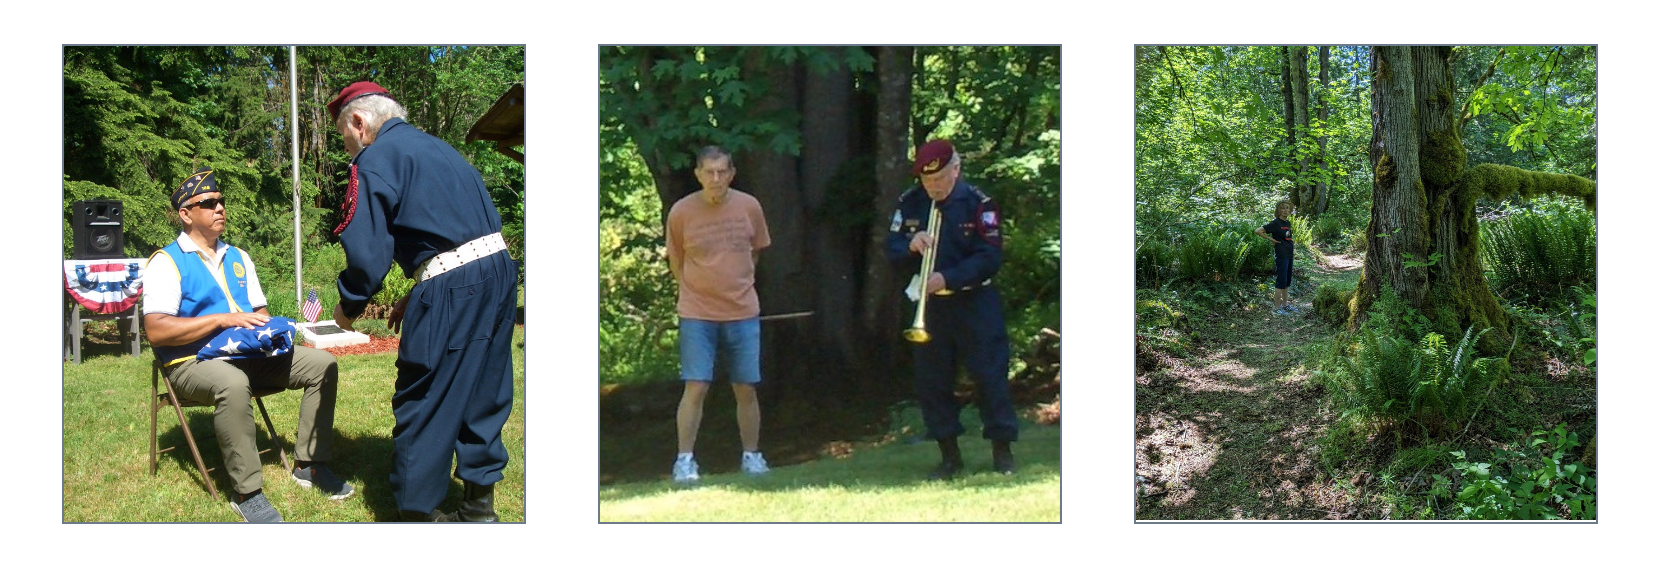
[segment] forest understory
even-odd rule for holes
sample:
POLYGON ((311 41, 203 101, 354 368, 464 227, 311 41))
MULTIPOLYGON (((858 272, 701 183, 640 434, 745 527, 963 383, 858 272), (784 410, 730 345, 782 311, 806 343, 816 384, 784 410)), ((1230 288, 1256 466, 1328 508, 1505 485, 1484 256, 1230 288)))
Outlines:
MULTIPOLYGON (((1139 335, 1135 371, 1135 519, 1146 520, 1412 520, 1444 518, 1454 504, 1452 497, 1431 497, 1435 474, 1457 481, 1467 480, 1448 464, 1453 449, 1485 455, 1513 447, 1514 433, 1563 424, 1586 444, 1596 431, 1596 376, 1590 369, 1547 353, 1514 357, 1513 377, 1482 400, 1483 415, 1446 438, 1427 438, 1398 426, 1331 434, 1340 417, 1325 388, 1312 375, 1341 330, 1319 319, 1310 304, 1314 289, 1323 284, 1351 285, 1362 273, 1358 255, 1316 255, 1316 262, 1301 254, 1288 300, 1302 311, 1288 316, 1272 315, 1269 296, 1239 297, 1229 310, 1216 310, 1189 317, 1190 348, 1178 352, 1139 335)), ((1577 445, 1566 458, 1577 461, 1591 453, 1577 445)))
POLYGON ((1202 338, 1186 359, 1153 349, 1141 349, 1135 379, 1135 518, 1142 520, 1371 518, 1375 505, 1360 483, 1340 482, 1318 467, 1315 440, 1336 417, 1321 406, 1319 390, 1311 385, 1302 358, 1310 344, 1327 340, 1335 330, 1315 318, 1308 298, 1319 282, 1336 278, 1356 278, 1361 263, 1343 256, 1326 256, 1326 262, 1296 269, 1288 301, 1303 311, 1290 316, 1272 315, 1268 296, 1225 312, 1211 312, 1195 323, 1202 338))

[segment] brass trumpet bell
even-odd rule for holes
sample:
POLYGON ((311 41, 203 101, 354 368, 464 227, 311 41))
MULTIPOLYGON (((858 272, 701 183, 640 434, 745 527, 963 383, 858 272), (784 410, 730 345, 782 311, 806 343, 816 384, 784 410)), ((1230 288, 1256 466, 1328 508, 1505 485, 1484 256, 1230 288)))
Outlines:
POLYGON ((906 340, 916 343, 925 343, 930 341, 930 335, 924 328, 918 327, 905 329, 903 335, 906 340))

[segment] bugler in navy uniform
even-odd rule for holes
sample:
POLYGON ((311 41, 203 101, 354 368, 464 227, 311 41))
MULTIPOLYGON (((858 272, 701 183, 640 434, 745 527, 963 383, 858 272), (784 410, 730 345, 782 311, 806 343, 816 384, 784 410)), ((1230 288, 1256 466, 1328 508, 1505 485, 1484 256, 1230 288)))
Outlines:
POLYGON ((499 434, 511 411, 513 370, 511 344, 516 311, 518 268, 505 249, 499 216, 479 173, 450 145, 405 123, 405 110, 378 84, 358 81, 342 90, 327 106, 352 158, 343 221, 336 230, 347 256, 347 267, 338 277, 339 301, 334 319, 345 329, 362 313, 393 261, 416 283, 410 294, 397 302, 387 322, 394 332, 406 323, 401 339, 392 405, 395 418, 392 490, 403 520, 495 521, 492 493, 509 458, 499 434), (464 482, 464 496, 458 512, 442 515, 437 509, 448 493, 450 463, 457 458, 453 474, 464 482))
POLYGON ((929 438, 938 441, 943 460, 928 478, 949 480, 964 468, 956 439, 964 432, 953 388, 958 365, 963 365, 976 385, 978 409, 984 425, 983 436, 993 442, 993 469, 1006 475, 1015 471, 1010 443, 1018 439, 1018 426, 1011 402, 1007 377, 1010 353, 1000 298, 991 280, 1002 264, 1000 209, 986 193, 959 178, 960 158, 948 140, 932 140, 917 150, 913 170, 921 185, 909 189, 899 198, 886 243, 886 256, 904 273, 917 269, 927 249, 936 246, 932 273, 911 285, 911 299, 928 292, 923 312, 917 317, 929 338, 915 345, 916 392, 929 438), (932 235, 926 225, 934 202, 940 216, 937 233, 932 235))

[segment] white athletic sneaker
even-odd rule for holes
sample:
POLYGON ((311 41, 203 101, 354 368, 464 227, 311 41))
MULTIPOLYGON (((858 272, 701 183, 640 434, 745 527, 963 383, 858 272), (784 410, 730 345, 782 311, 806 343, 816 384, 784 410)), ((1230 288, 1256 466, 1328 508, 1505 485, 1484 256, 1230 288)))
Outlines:
POLYGON ((751 475, 758 475, 768 473, 769 469, 766 462, 761 453, 757 452, 744 452, 742 457, 741 468, 744 473, 751 475))
POLYGON ((686 484, 699 482, 699 476, 697 464, 693 458, 682 458, 675 461, 673 468, 673 480, 675 483, 686 484))

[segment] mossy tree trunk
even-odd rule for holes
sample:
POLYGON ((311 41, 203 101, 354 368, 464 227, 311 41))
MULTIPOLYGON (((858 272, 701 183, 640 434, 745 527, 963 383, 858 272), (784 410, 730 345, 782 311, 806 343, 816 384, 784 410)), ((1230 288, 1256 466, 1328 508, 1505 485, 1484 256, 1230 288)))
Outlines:
POLYGON ((1372 51, 1373 136, 1370 149, 1374 178, 1371 220, 1366 235, 1370 244, 1361 281, 1352 301, 1350 327, 1359 327, 1382 288, 1388 286, 1433 323, 1433 330, 1447 336, 1457 336, 1469 327, 1479 331, 1489 329, 1478 345, 1486 353, 1502 350, 1511 338, 1510 320, 1489 289, 1479 255, 1479 230, 1474 209, 1479 198, 1499 199, 1517 193, 1527 198, 1543 194, 1576 195, 1593 208, 1595 183, 1578 176, 1532 172, 1508 166, 1483 164, 1468 169, 1453 97, 1454 86, 1450 47, 1375 47, 1372 51))
POLYGON ((1309 182, 1312 156, 1302 147, 1309 139, 1310 126, 1309 119, 1309 98, 1307 48, 1303 46, 1284 47, 1283 89, 1285 106, 1286 146, 1290 149, 1286 157, 1293 162, 1293 186, 1290 192, 1290 200, 1297 214, 1315 215, 1317 198, 1315 193, 1318 186, 1309 182))

